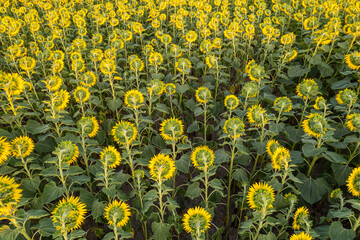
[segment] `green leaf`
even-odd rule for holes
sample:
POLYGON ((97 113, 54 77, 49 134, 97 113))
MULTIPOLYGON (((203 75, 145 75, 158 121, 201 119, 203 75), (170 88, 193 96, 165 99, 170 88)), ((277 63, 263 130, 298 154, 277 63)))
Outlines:
POLYGON ((153 222, 151 226, 152 230, 154 233, 154 239, 159 240, 167 240, 169 236, 171 225, 166 223, 161 223, 153 222))
POLYGON ((248 179, 247 173, 244 169, 240 168, 242 169, 236 169, 233 173, 232 175, 233 179, 234 179, 240 182, 246 182, 250 181, 248 179))
POLYGON ((29 219, 39 219, 49 215, 49 213, 43 210, 30 210, 26 212, 26 217, 29 219))
POLYGON ((352 170, 351 169, 348 165, 332 163, 331 166, 332 169, 334 174, 335 179, 340 186, 345 185, 348 177, 350 174, 352 170))
POLYGON ((326 182, 323 178, 319 178, 315 180, 311 178, 307 178, 300 187, 299 191, 301 192, 301 197, 307 202, 311 204, 313 204, 319 201, 324 196, 327 191, 328 186, 326 182))
POLYGON ((340 222, 333 222, 330 227, 329 231, 329 235, 331 240, 350 240, 354 239, 356 235, 354 231, 351 229, 345 229, 340 222))
POLYGON ((328 160, 334 163, 340 163, 347 164, 348 162, 343 156, 334 152, 326 152, 326 153, 322 155, 328 160))
POLYGON ((122 104, 122 103, 121 99, 117 98, 118 99, 110 99, 110 97, 107 101, 107 105, 108 107, 111 111, 115 111, 115 110, 120 108, 122 104))
POLYGON ((169 106, 168 108, 165 104, 159 103, 157 104, 156 105, 156 109, 161 112, 168 114, 170 114, 170 111, 169 106))
POLYGON ((189 198, 193 199, 200 196, 201 194, 201 190, 199 186, 200 184, 199 182, 195 182, 191 184, 187 189, 185 196, 189 197, 189 198))
POLYGON ((309 72, 310 72, 310 69, 308 68, 304 68, 300 65, 296 65, 294 66, 290 66, 288 70, 288 76, 293 78, 294 77, 299 77, 303 76, 309 72))
POLYGON ((187 129, 187 133, 191 133, 199 131, 200 129, 198 122, 196 120, 190 124, 187 129))
POLYGON ((99 217, 103 216, 104 210, 106 206, 106 204, 102 202, 100 202, 96 199, 93 203, 92 205, 92 209, 91 214, 94 219, 99 217))
POLYGON ((42 218, 39 222, 40 227, 39 228, 39 232, 41 236, 45 237, 49 237, 56 232, 55 226, 54 228, 53 225, 51 218, 42 218))
POLYGON ((350 81, 350 79, 346 79, 344 80, 336 81, 331 87, 331 89, 335 90, 342 89, 349 87, 352 85, 350 81))
POLYGON ((305 157, 312 157, 326 151, 327 149, 325 147, 317 148, 312 144, 311 143, 307 143, 302 146, 302 150, 305 157))
POLYGON ((328 215, 327 217, 331 219, 332 218, 345 218, 349 217, 354 214, 354 212, 347 208, 345 208, 341 210, 333 209, 331 209, 329 210, 328 215))
POLYGON ((321 62, 321 63, 317 65, 317 67, 320 72, 320 73, 323 78, 331 76, 334 74, 334 69, 328 64, 324 62, 321 62))
POLYGON ((215 158, 214 162, 217 163, 221 163, 228 162, 230 158, 230 156, 226 153, 224 149, 219 149, 215 151, 215 158))
POLYGON ((179 160, 176 160, 175 165, 176 165, 176 169, 177 169, 183 173, 187 174, 188 172, 189 174, 190 158, 189 154, 183 154, 179 160))
POLYGON ((19 234, 19 230, 15 229, 16 230, 10 229, 10 227, 6 225, 2 225, 4 226, 0 227, 0 240, 15 240, 19 234))
POLYGON ((44 204, 48 203, 58 198, 64 193, 65 193, 65 189, 62 187, 57 187, 55 183, 56 182, 49 182, 44 188, 43 194, 42 194, 41 198, 41 202, 44 204))
POLYGON ((223 187, 221 181, 218 179, 216 178, 212 180, 209 182, 209 185, 215 189, 222 190, 223 190, 223 187))

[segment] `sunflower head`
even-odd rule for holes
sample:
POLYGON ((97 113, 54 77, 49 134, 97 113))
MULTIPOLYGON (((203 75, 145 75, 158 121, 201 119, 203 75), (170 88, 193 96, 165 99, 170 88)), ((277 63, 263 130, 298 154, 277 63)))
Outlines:
POLYGON ((318 86, 316 82, 314 80, 310 79, 304 79, 302 82, 297 85, 296 89, 297 95, 305 100, 308 100, 315 97, 318 93, 318 86))
POLYGON ((102 60, 100 64, 100 71, 105 75, 111 75, 115 73, 116 69, 116 65, 114 60, 107 58, 103 60, 102 60))
POLYGON ((292 108, 292 104, 291 100, 287 97, 279 97, 274 101, 274 105, 273 107, 276 111, 281 112, 289 112, 292 108))
POLYGON ((131 214, 129 205, 124 202, 120 200, 121 201, 114 200, 104 209, 105 211, 104 215, 109 225, 117 226, 118 227, 122 227, 126 225, 129 220, 129 218, 131 214))
POLYGON ((51 214, 52 221, 55 228, 62 233, 67 233, 79 228, 83 223, 85 219, 86 212, 86 205, 80 201, 79 197, 72 196, 67 198, 62 199, 57 205, 51 214))
POLYGON ((0 137, 0 165, 6 162, 8 158, 11 154, 11 145, 7 140, 6 138, 2 137, 0 137))
POLYGON ((55 91, 59 90, 59 89, 63 83, 62 77, 61 79, 59 76, 53 75, 49 77, 44 81, 43 82, 45 83, 46 87, 49 91, 55 91))
POLYGON ((275 151, 271 158, 273 170, 279 170, 282 168, 283 168, 287 169, 290 161, 291 161, 290 152, 287 148, 283 147, 278 147, 275 151))
POLYGON ((183 134, 183 125, 182 121, 176 118, 165 119, 161 124, 160 133, 164 140, 177 141, 183 134))
POLYGON ((130 63, 130 69, 134 71, 138 71, 138 72, 143 70, 144 69, 144 65, 143 61, 139 58, 135 58, 131 60, 130 63))
POLYGON ((271 156, 269 157, 273 157, 274 154, 277 148, 281 147, 281 146, 278 142, 277 140, 272 139, 268 141, 266 147, 267 153, 271 156))
POLYGON ((291 235, 290 240, 312 240, 312 237, 308 234, 304 232, 300 232, 302 233, 296 234, 291 235))
POLYGON ((346 55, 345 56, 345 61, 347 65, 350 69, 356 70, 360 69, 360 52, 357 51, 346 55))
POLYGON ((316 113, 311 113, 308 117, 307 115, 307 119, 303 121, 302 125, 305 133, 306 133, 310 136, 313 136, 317 138, 320 138, 326 133, 327 129, 327 124, 328 126, 327 120, 322 114, 316 113))
POLYGON ((350 105, 354 104, 357 100, 357 96, 356 92, 351 89, 345 88, 347 89, 345 89, 341 91, 336 95, 336 99, 339 104, 343 104, 350 105))
POLYGON ((205 87, 199 87, 196 91, 195 96, 197 101, 201 103, 206 103, 210 101, 211 97, 211 93, 209 89, 205 87))
POLYGON ((208 211, 201 207, 197 207, 188 209, 186 215, 185 213, 182 220, 185 231, 190 234, 197 237, 200 237, 203 232, 204 234, 206 230, 210 228, 210 225, 212 217, 210 213, 208 211))
POLYGON ((161 154, 156 155, 153 157, 151 159, 148 166, 150 170, 150 174, 152 178, 158 180, 156 181, 161 181, 169 179, 174 175, 176 169, 174 160, 169 157, 170 156, 166 155, 159 153, 161 154))
POLYGON ((199 146, 194 149, 191 155, 191 160, 194 166, 200 170, 210 167, 213 163, 215 158, 213 150, 212 150, 207 146, 199 146))
POLYGON ((20 185, 15 182, 15 179, 7 176, 0 176, 0 215, 2 215, 2 213, 8 213, 9 208, 11 208, 17 205, 17 204, 20 200, 22 196, 22 189, 20 189, 20 185))
POLYGON ((297 196, 296 195, 291 193, 287 193, 286 195, 285 193, 284 199, 290 203, 291 204, 295 204, 298 200, 297 196))
POLYGON ((342 198, 342 194, 343 194, 340 188, 337 188, 331 192, 330 197, 335 199, 339 199, 342 198))
POLYGON ((239 104, 239 100, 238 99, 235 95, 229 95, 225 97, 224 104, 227 109, 231 109, 232 110, 236 108, 239 104))
POLYGON ((164 92, 165 88, 164 89, 164 84, 161 80, 155 79, 151 80, 147 85, 147 89, 150 95, 154 94, 156 95, 160 95, 164 92))
POLYGON ((309 225, 310 224, 309 219, 309 212, 307 208, 305 207, 301 207, 296 210, 294 218, 293 225, 294 230, 306 229, 307 225, 309 225))
POLYGON ((261 212, 264 212, 271 208, 273 208, 273 203, 275 200, 275 194, 273 188, 266 183, 261 182, 259 183, 254 183, 249 189, 248 195, 247 196, 247 200, 250 207, 253 210, 261 212))
POLYGON ((82 132, 90 137, 90 138, 95 137, 99 129, 99 125, 98 122, 95 117, 82 117, 82 118, 78 123, 79 128, 81 128, 82 132))
POLYGON ((12 140, 11 145, 11 149, 12 155, 18 158, 23 158, 29 156, 32 152, 35 146, 33 140, 30 138, 26 136, 21 136, 12 140))
POLYGON ((70 93, 63 89, 59 89, 61 90, 55 92, 53 96, 54 106, 57 111, 60 111, 65 109, 69 102, 70 97, 70 93))
POLYGON ((175 66, 178 71, 185 74, 190 74, 191 68, 192 66, 190 61, 186 58, 181 58, 176 62, 175 66))
POLYGON ((77 146, 69 140, 70 141, 62 141, 55 150, 54 153, 55 154, 60 158, 62 162, 67 162, 69 165, 76 161, 79 155, 79 151, 77 146))
POLYGON ((176 85, 172 83, 167 83, 164 88, 165 91, 167 95, 171 95, 175 93, 176 91, 176 85))
POLYGON ((131 108, 136 109, 141 106, 144 101, 144 99, 143 94, 139 91, 135 89, 133 89, 128 91, 127 91, 124 97, 124 101, 126 106, 131 108))
POLYGON ((243 87, 241 91, 241 95, 247 97, 245 98, 256 97, 259 92, 259 88, 258 84, 257 84, 254 82, 247 82, 243 87))
POLYGON ((109 168, 115 168, 120 165, 121 159, 120 153, 117 150, 114 146, 107 146, 100 154, 100 160, 104 166, 104 167, 109 168))
POLYGON ((135 140, 137 135, 137 130, 134 124, 131 123, 126 121, 121 121, 116 125, 114 126, 111 132, 116 142, 120 145, 131 144, 131 142, 135 140))
POLYGON ((197 33, 194 31, 189 31, 185 36, 185 37, 187 41, 187 42, 191 43, 195 41, 197 38, 197 33))
POLYGON ((231 138, 235 139, 240 138, 240 136, 244 135, 245 127, 244 123, 243 122, 240 118, 236 117, 232 117, 225 122, 223 129, 226 134, 231 138))
POLYGON ((315 109, 320 110, 324 109, 326 106, 326 100, 321 96, 320 96, 316 98, 314 106, 315 109))
POLYGON ((294 50, 291 50, 285 53, 284 56, 284 62, 290 62, 294 59, 295 59, 298 54, 298 52, 297 51, 293 49, 294 50))
POLYGON ((353 196, 358 197, 360 196, 360 167, 356 167, 358 168, 353 169, 351 173, 348 178, 347 183, 348 190, 353 196))
POLYGON ((205 62, 206 60, 206 65, 210 68, 218 68, 218 66, 219 58, 214 55, 210 55, 206 57, 205 62))
POLYGON ((251 80, 257 82, 258 82, 266 76, 265 70, 264 67, 258 64, 253 64, 248 70, 248 75, 250 79, 251 80))
POLYGON ((266 110, 259 105, 254 105, 248 110, 247 115, 248 119, 250 124, 252 124, 256 127, 260 127, 264 126, 267 122, 267 117, 266 110))
POLYGON ((88 71, 86 72, 82 75, 80 81, 81 79, 80 84, 85 87, 91 87, 95 85, 97 80, 95 73, 91 71, 88 71))
POLYGON ((346 116, 347 121, 346 122, 347 127, 352 131, 359 131, 360 129, 360 113, 353 113, 351 114, 346 116))

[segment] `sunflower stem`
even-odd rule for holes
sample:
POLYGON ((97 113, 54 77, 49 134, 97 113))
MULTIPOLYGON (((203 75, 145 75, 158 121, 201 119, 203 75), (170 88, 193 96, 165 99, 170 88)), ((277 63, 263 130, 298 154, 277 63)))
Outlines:
POLYGON ((360 142, 358 142, 354 150, 350 156, 348 161, 349 165, 350 163, 357 154, 356 155, 357 151, 358 147, 359 149, 360 143, 360 142))

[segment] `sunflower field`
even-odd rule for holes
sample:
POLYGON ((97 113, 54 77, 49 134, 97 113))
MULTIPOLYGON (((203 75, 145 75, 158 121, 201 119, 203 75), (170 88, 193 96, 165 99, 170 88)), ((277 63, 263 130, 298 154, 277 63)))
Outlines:
POLYGON ((219 240, 352 240, 360 237, 360 1, 356 0, 0 0, 0 240, 125 239, 166 240, 170 239, 219 240))

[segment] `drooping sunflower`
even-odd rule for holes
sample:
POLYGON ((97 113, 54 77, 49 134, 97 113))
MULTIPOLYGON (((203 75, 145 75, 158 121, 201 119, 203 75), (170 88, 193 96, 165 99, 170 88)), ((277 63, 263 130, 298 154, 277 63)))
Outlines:
POLYGON ((296 234, 291 235, 290 240, 312 240, 312 237, 308 234, 304 232, 300 232, 302 233, 296 234))
POLYGON ((326 106, 326 101, 322 96, 318 96, 315 101, 314 108, 318 110, 321 110, 325 108, 326 106))
POLYGON ((267 117, 266 110, 264 109, 259 105, 255 105, 251 107, 250 107, 247 113, 247 116, 250 124, 252 124, 256 127, 261 127, 267 123, 267 117))
POLYGON ((100 154, 100 160, 104 166, 110 168, 114 168, 120 165, 121 160, 121 156, 120 154, 114 146, 107 146, 100 154))
POLYGON ((312 79, 304 79, 302 82, 297 85, 296 89, 297 95, 305 100, 307 100, 315 97, 318 93, 318 86, 316 82, 312 79))
POLYGON ((174 174, 176 169, 174 160, 167 155, 160 153, 151 158, 151 159, 148 166, 150 170, 150 174, 154 179, 159 180, 166 180, 172 178, 174 174))
POLYGON ((55 92, 53 96, 53 100, 55 108, 58 111, 64 110, 69 102, 70 96, 69 92, 63 89, 58 90, 60 91, 55 92))
POLYGON ((214 55, 210 55, 208 56, 207 56, 205 60, 206 64, 209 68, 218 68, 218 63, 219 61, 218 57, 217 57, 214 55))
POLYGON ((360 113, 353 113, 351 114, 346 116, 347 121, 346 122, 346 126, 352 131, 358 131, 360 128, 360 113))
POLYGON ((350 69, 356 70, 360 69, 360 52, 356 51, 358 52, 355 52, 345 55, 345 61, 347 65, 350 69))
POLYGON ((18 158, 22 157, 24 158, 30 155, 32 152, 35 146, 33 140, 30 138, 26 136, 19 136, 21 137, 17 137, 11 141, 11 149, 12 155, 18 158))
POLYGON ((284 62, 290 62, 294 59, 295 59, 298 54, 298 52, 297 51, 293 49, 294 50, 291 50, 285 53, 284 56, 284 62))
POLYGON ((178 71, 182 73, 189 74, 191 70, 191 68, 192 66, 190 61, 186 58, 181 58, 176 62, 175 66, 178 71))
POLYGON ((270 156, 270 157, 274 157, 273 156, 277 148, 281 147, 281 146, 278 142, 277 140, 272 139, 268 141, 266 146, 267 152, 270 156))
POLYGON ((122 227, 126 225, 129 220, 131 213, 129 205, 124 202, 120 200, 121 201, 114 200, 104 209, 105 211, 104 215, 109 225, 115 225, 118 227, 122 227))
POLYGON ((201 103, 205 103, 209 102, 209 101, 211 98, 211 93, 209 89, 205 87, 199 87, 196 91, 195 96, 197 101, 201 103))
POLYGON ((11 146, 9 142, 8 142, 6 138, 2 137, 0 137, 0 165, 4 163, 8 160, 8 158, 11 154, 11 146))
POLYGON ((137 135, 137 130, 134 124, 131 123, 126 121, 121 121, 116 125, 114 126, 111 132, 111 133, 113 136, 115 141, 120 145, 131 144, 131 142, 135 140, 137 135))
POLYGON ((160 133, 164 140, 177 141, 182 135, 184 131, 183 129, 183 125, 182 121, 176 118, 165 119, 161 124, 160 133))
POLYGON ((15 179, 8 176, 0 176, 0 215, 2 215, 2 213, 9 213, 8 208, 12 208, 12 207, 17 205, 17 204, 20 200, 22 196, 22 189, 20 189, 20 184, 15 183, 15 179))
POLYGON ((360 196, 360 167, 358 167, 353 169, 347 180, 347 184, 348 190, 353 196, 358 197, 360 196))
POLYGON ((247 82, 243 87, 241 93, 241 95, 246 97, 247 98, 256 97, 259 92, 259 86, 254 82, 247 82))
POLYGON ((224 104, 227 109, 231 109, 232 110, 236 108, 239 104, 239 100, 238 99, 235 95, 229 95, 225 97, 224 104))
POLYGON ((278 147, 275 151, 271 158, 273 170, 281 170, 279 169, 284 168, 286 169, 288 167, 289 163, 291 160, 290 152, 287 148, 283 147, 278 147))
POLYGON ((25 71, 29 71, 35 68, 36 64, 36 60, 34 58, 25 56, 26 57, 22 57, 19 61, 19 65, 21 69, 25 71))
POLYGON ((198 206, 198 207, 188 209, 187 213, 185 213, 182 220, 184 228, 187 233, 190 233, 195 236, 199 236, 201 233, 205 233, 206 230, 210 228, 210 225, 212 217, 210 213, 206 210, 203 208, 198 206))
POLYGON ((95 137, 99 129, 99 125, 98 122, 95 117, 82 117, 82 118, 78 123, 79 127, 83 130, 85 134, 87 134, 90 138, 95 137))
POLYGON ((84 73, 81 78, 80 84, 86 87, 91 87, 95 85, 97 80, 95 73, 91 71, 88 71, 84 73))
POLYGON ((130 62, 130 69, 134 71, 139 71, 139 72, 143 70, 144 69, 144 65, 143 61, 139 58, 134 58, 136 59, 132 59, 130 62))
POLYGON ((116 69, 116 65, 114 60, 113 59, 109 59, 107 58, 103 60, 102 60, 100 64, 100 71, 105 75, 111 75, 115 73, 116 69))
POLYGON ((158 52, 152 52, 151 54, 150 52, 149 58, 149 62, 151 66, 156 66, 156 67, 160 65, 163 61, 163 56, 158 52))
POLYGON ((176 91, 176 85, 172 83, 167 83, 164 88, 165 91, 167 95, 171 95, 175 93, 176 91))
POLYGON ((338 189, 335 189, 331 192, 330 197, 333 198, 342 198, 342 194, 343 194, 340 188, 336 188, 338 189))
POLYGON ((73 142, 69 140, 67 141, 62 141, 55 150, 54 153, 55 154, 63 161, 67 162, 69 165, 76 161, 79 155, 79 150, 75 143, 71 143, 73 142))
POLYGON ((296 210, 294 218, 293 225, 294 230, 299 230, 303 228, 307 229, 306 228, 308 223, 309 225, 309 212, 307 208, 305 207, 301 207, 296 210))
POLYGON ((357 100, 357 95, 355 91, 351 89, 345 88, 347 89, 345 89, 341 91, 336 95, 336 99, 339 104, 343 104, 350 105, 354 104, 357 100))
POLYGON ((199 146, 195 148, 191 154, 191 160, 193 165, 200 170, 203 170, 205 167, 206 166, 207 168, 213 165, 213 164, 215 157, 213 150, 212 150, 207 146, 199 146))
POLYGON ((240 138, 240 136, 244 135, 245 127, 244 123, 243 122, 240 118, 236 117, 232 117, 225 122, 223 129, 226 134, 228 134, 229 137, 235 139, 240 138))
POLYGON ((139 91, 135 89, 134 89, 127 91, 124 97, 124 99, 125 105, 131 108, 136 109, 144 102, 144 98, 142 93, 139 91))
POLYGON ((82 86, 78 86, 74 91, 73 95, 74 95, 75 100, 79 103, 83 103, 87 101, 90 97, 90 93, 88 89, 88 88, 82 86))
POLYGON ((51 91, 55 91, 59 90, 59 89, 63 83, 62 77, 61 79, 59 76, 53 75, 49 77, 44 81, 43 81, 48 89, 49 90, 51 91))
POLYGON ((265 71, 264 67, 258 64, 253 64, 253 65, 249 67, 248 71, 248 75, 251 80, 257 82, 258 82, 263 78, 265 77, 265 71))
POLYGON ((273 205, 272 205, 275 200, 275 194, 273 188, 266 183, 261 182, 259 183, 254 183, 249 189, 248 195, 247 196, 247 200, 249 205, 252 210, 259 211, 261 212, 265 210, 265 211, 271 208, 273 208, 273 205))
POLYGON ((161 95, 164 91, 164 85, 162 81, 158 79, 152 79, 147 85, 147 89, 150 95, 154 94, 157 95, 161 95))
POLYGON ((274 106, 273 106, 276 111, 283 112, 289 112, 292 108, 292 104, 291 100, 287 97, 278 97, 274 102, 274 106))
POLYGON ((185 37, 187 41, 187 42, 191 43, 196 41, 197 37, 197 33, 194 31, 189 31, 185 36, 185 37))
POLYGON ((308 117, 307 115, 307 119, 303 121, 302 125, 305 133, 306 133, 310 136, 315 136, 313 137, 319 138, 323 136, 326 133, 327 129, 327 124, 328 126, 327 120, 324 116, 318 113, 311 113, 308 117))
POLYGON ((52 221, 55 228, 62 233, 70 232, 81 227, 85 219, 86 212, 86 205, 80 201, 80 198, 72 196, 67 198, 63 198, 57 205, 51 214, 52 221))

